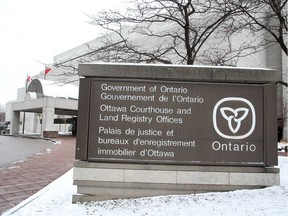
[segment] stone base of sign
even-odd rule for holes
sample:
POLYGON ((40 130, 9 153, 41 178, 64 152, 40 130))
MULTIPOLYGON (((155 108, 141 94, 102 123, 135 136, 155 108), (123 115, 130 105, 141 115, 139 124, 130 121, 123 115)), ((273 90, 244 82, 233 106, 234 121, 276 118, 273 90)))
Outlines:
POLYGON ((43 131, 43 137, 46 138, 57 138, 59 136, 58 131, 43 131))
POLYGON ((134 198, 165 195, 188 194, 195 193, 227 191, 242 189, 255 189, 273 185, 280 185, 280 178, 279 169, 274 167, 238 167, 216 166, 195 166, 173 165, 124 164, 108 163, 93 163, 82 161, 77 161, 74 165, 74 173, 73 175, 74 185, 77 185, 77 194, 73 195, 72 203, 81 202, 94 201, 123 198, 134 198))

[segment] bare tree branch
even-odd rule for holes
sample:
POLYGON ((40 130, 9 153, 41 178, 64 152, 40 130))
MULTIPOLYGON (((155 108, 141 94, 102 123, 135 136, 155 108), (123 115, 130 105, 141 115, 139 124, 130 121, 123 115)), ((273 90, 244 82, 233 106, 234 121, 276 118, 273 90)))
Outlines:
POLYGON ((198 54, 202 50, 205 43, 215 32, 220 30, 220 26, 234 15, 239 13, 238 8, 227 7, 223 11, 223 4, 215 0, 204 1, 188 0, 132 0, 133 5, 128 8, 125 13, 110 10, 101 12, 94 16, 90 16, 91 23, 116 34, 125 42, 126 49, 140 57, 144 58, 146 62, 175 63, 179 63, 194 64, 198 54), (138 45, 134 42, 132 36, 143 35, 148 36, 153 40, 158 39, 158 44, 151 47, 144 48, 138 45), (159 31, 159 26, 163 23, 168 26, 171 25, 171 29, 159 31), (129 32, 125 32, 122 28, 128 24, 137 25, 130 28, 129 32), (168 60, 166 56, 178 56, 176 58, 168 60))
POLYGON ((87 43, 87 52, 81 55, 68 59, 64 62, 60 62, 54 65, 59 66, 67 69, 67 74, 72 75, 76 73, 78 63, 83 63, 95 61, 111 62, 150 63, 179 64, 197 64, 223 65, 236 66, 239 59, 260 51, 269 46, 270 40, 261 36, 266 27, 270 25, 271 34, 273 38, 277 38, 277 32, 275 26, 279 27, 275 21, 275 17, 281 17, 283 25, 283 30, 287 29, 287 16, 283 16, 287 11, 285 6, 288 0, 257 0, 253 1, 231 0, 208 0, 204 1, 198 0, 130 0, 130 5, 126 8, 125 12, 114 10, 103 11, 94 15, 89 16, 90 23, 102 28, 105 32, 98 44, 94 47, 87 43), (241 41, 236 43, 232 41, 234 35, 243 34, 244 31, 246 38, 241 41), (267 4, 271 5, 271 9, 267 8, 267 4), (248 30, 249 34, 245 34, 248 30))
POLYGON ((288 11, 287 0, 256 0, 254 1, 228 0, 229 4, 233 5, 238 8, 241 8, 243 15, 244 15, 242 24, 242 28, 250 29, 253 32, 257 31, 264 30, 272 37, 264 39, 269 43, 278 43, 285 54, 288 55, 287 43, 284 38, 288 36, 288 26, 287 21, 288 11))

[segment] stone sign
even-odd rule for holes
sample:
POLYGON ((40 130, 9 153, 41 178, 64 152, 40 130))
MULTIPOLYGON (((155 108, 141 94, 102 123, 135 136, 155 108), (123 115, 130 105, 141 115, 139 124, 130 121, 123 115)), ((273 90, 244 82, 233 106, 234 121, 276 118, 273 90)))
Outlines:
POLYGON ((77 194, 73 195, 72 202, 84 202, 98 200, 178 194, 260 188, 273 185, 279 185, 280 178, 277 158, 277 88, 275 83, 278 79, 277 71, 266 69, 251 69, 243 68, 166 65, 156 65, 95 63, 96 64, 79 64, 80 81, 77 120, 76 159, 73 171, 73 182, 77 187, 77 194))

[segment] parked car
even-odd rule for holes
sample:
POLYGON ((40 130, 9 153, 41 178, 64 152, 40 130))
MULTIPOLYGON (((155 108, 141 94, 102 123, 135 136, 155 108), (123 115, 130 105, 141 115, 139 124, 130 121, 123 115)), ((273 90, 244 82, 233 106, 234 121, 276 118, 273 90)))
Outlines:
POLYGON ((0 122, 0 134, 5 133, 6 127, 7 129, 7 126, 5 122, 0 122))

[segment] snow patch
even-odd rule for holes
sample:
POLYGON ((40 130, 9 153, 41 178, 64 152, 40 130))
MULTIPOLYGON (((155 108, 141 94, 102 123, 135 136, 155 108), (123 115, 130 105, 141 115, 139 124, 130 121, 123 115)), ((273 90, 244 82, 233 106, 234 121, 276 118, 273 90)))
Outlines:
POLYGON ((126 216, 130 215, 163 216, 176 216, 191 215, 204 216, 211 215, 216 216, 225 215, 229 216, 258 215, 267 215, 288 216, 288 157, 279 157, 279 164, 281 180, 281 186, 273 186, 262 189, 248 190, 240 190, 228 192, 209 193, 199 194, 176 195, 152 197, 135 199, 122 199, 97 202, 88 202, 84 204, 72 204, 72 195, 77 193, 76 186, 73 185, 73 171, 72 169, 62 176, 35 194, 7 212, 2 215, 5 216, 12 215, 19 216, 34 215, 38 216, 51 215, 65 215, 80 216, 93 215, 126 216))

